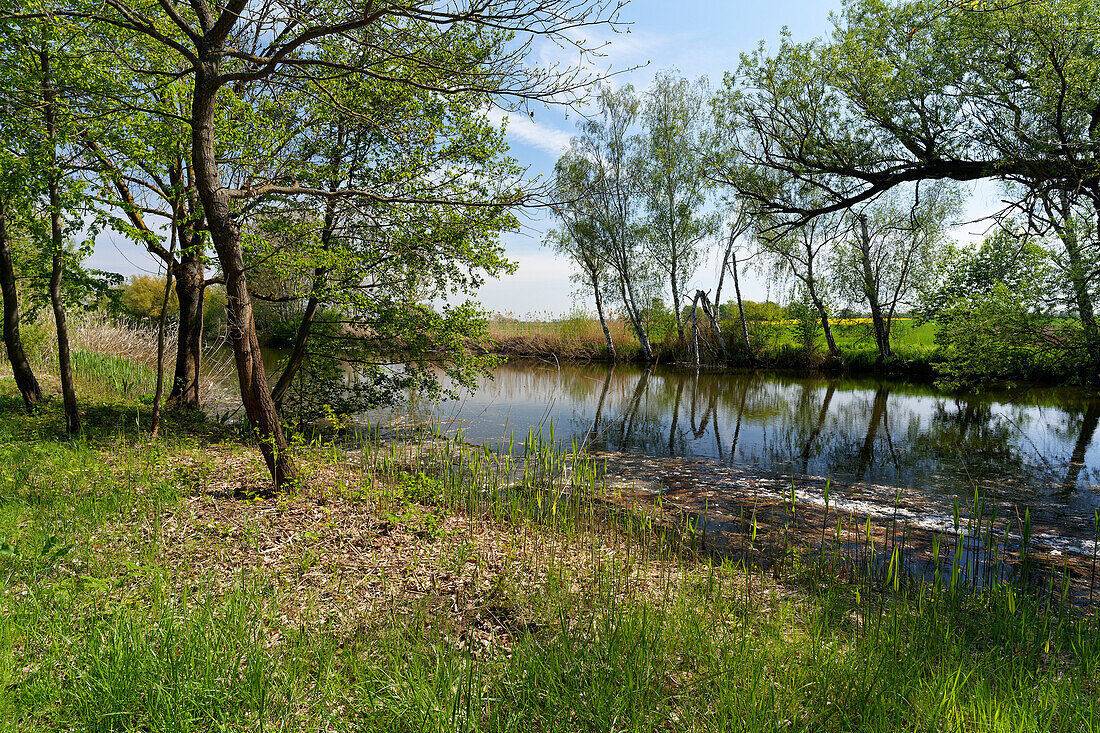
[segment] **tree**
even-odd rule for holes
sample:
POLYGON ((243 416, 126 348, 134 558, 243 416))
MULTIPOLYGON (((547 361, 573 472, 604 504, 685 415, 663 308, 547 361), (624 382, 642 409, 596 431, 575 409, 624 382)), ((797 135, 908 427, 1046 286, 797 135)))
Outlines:
POLYGON ((180 70, 171 66, 171 56, 156 45, 136 42, 117 46, 119 55, 133 56, 119 65, 114 90, 89 100, 95 109, 78 140, 87 166, 100 177, 99 203, 111 212, 107 219, 109 226, 142 245, 163 264, 174 285, 174 302, 178 311, 175 365, 168 402, 193 409, 201 403, 199 374, 202 356, 203 306, 207 277, 205 221, 190 160, 190 131, 186 123, 190 103, 187 86, 173 79, 180 70), (151 80, 129 70, 136 68, 150 69, 151 80), (180 246, 172 252, 163 240, 175 238, 180 246), (173 81, 165 84, 163 76, 173 81))
POLYGON ((852 301, 865 300, 871 313, 875 341, 881 358, 892 357, 890 338, 893 321, 900 305, 913 304, 913 296, 922 289, 945 242, 946 228, 960 210, 958 195, 952 188, 942 185, 927 185, 922 188, 918 183, 907 196, 896 190, 861 208, 851 227, 852 234, 838 247, 835 264, 842 290, 852 301))
POLYGON ((163 296, 167 281, 165 277, 143 276, 132 276, 123 288, 121 301, 123 308, 127 314, 136 318, 147 319, 159 319, 163 313, 178 313, 178 301, 169 300, 166 308, 162 307, 163 296))
MULTIPOLYGON (((42 400, 42 391, 24 350, 19 328, 20 324, 20 308, 16 274, 13 262, 12 234, 9 227, 9 195, 5 185, 0 191, 0 286, 3 296, 3 334, 8 360, 11 365, 16 383, 27 409, 34 409, 42 400)), ((0 161, 3 175, 11 172, 5 155, 5 160, 0 161)))
MULTIPOLYGON (((19 292, 13 254, 18 214, 26 212, 27 180, 29 173, 26 159, 21 154, 24 130, 17 123, 19 113, 8 104, 8 100, 0 98, 4 102, 0 109, 0 287, 3 297, 3 334, 6 352, 18 388, 27 408, 34 409, 42 400, 42 391, 24 350, 20 332, 21 314, 19 292)), ((17 71, 13 65, 4 64, 0 70, 0 85, 9 86, 14 82, 7 75, 17 71)))
MULTIPOLYGON (((405 84, 352 77, 330 81, 324 98, 305 93, 279 95, 278 106, 264 111, 272 129, 289 120, 312 119, 309 128, 288 129, 278 162, 298 184, 330 191, 373 189, 387 200, 330 197, 320 202, 277 197, 256 206, 245 252, 252 296, 285 313, 291 350, 271 394, 280 412, 292 397, 299 417, 315 417, 317 382, 301 378, 301 368, 324 380, 344 373, 331 363, 336 359, 353 374, 351 393, 338 396, 340 404, 352 413, 396 399, 412 386, 422 395, 438 389, 438 366, 457 384, 472 385, 474 377, 493 362, 479 350, 486 337, 473 304, 432 308, 427 304, 468 298, 485 279, 513 269, 499 246, 498 233, 518 225, 504 204, 521 196, 518 165, 507 154, 503 130, 482 116, 483 95, 473 92, 441 95, 405 84), (430 196, 483 204, 463 207, 430 200, 430 196)), ((329 60, 346 63, 342 50, 334 49, 329 60)))
POLYGON ((562 229, 549 231, 545 241, 559 253, 569 257, 580 270, 579 278, 592 290, 598 318, 604 335, 609 357, 614 361, 617 355, 608 324, 604 293, 608 266, 598 221, 585 208, 586 182, 590 180, 589 164, 587 159, 566 153, 555 165, 554 199, 559 202, 552 208, 562 224, 562 229))
POLYGON ((751 363, 754 358, 740 286, 738 251, 741 246, 740 239, 752 229, 751 219, 746 208, 739 201, 732 209, 725 223, 727 234, 719 262, 719 276, 714 299, 714 310, 717 318, 721 318, 722 308, 721 297, 726 271, 732 275, 743 347, 751 363))
MULTIPOLYGON (((163 0, 155 6, 124 0, 105 0, 103 4, 59 11, 66 16, 90 24, 101 34, 106 25, 138 35, 171 51, 181 63, 180 77, 191 81, 188 122, 191 128, 191 162, 210 237, 223 271, 229 311, 229 330, 246 414, 277 487, 296 477, 260 355, 242 245, 242 215, 270 197, 394 201, 380 188, 326 190, 262 170, 236 184, 225 175, 223 144, 235 141, 219 136, 218 117, 232 114, 231 100, 253 108, 289 89, 305 90, 323 96, 333 74, 388 80, 444 95, 475 92, 490 99, 557 100, 582 90, 589 82, 578 68, 539 70, 522 63, 537 36, 546 37, 586 49, 570 37, 573 29, 613 19, 619 7, 586 0, 483 0, 445 4, 427 1, 358 4, 341 2, 308 8, 280 3, 250 4, 245 0, 230 0, 223 5, 194 0, 185 7, 163 0), (351 60, 330 64, 325 49, 336 46, 354 50, 351 60)), ((482 201, 452 200, 429 193, 412 201, 476 205, 482 201)))
POLYGON ((717 230, 718 217, 701 213, 711 185, 703 169, 703 141, 707 136, 705 126, 705 105, 710 92, 704 77, 693 83, 670 72, 660 72, 645 93, 640 117, 644 126, 644 141, 639 152, 639 177, 647 211, 646 232, 653 258, 668 279, 679 340, 684 341, 684 326, 681 308, 685 295, 685 280, 695 272, 699 262, 699 243, 717 230))
POLYGON ((70 156, 72 138, 81 125, 75 90, 96 85, 101 69, 84 52, 82 35, 75 29, 41 17, 22 25, 5 25, 1 30, 2 65, 9 70, 4 79, 2 106, 8 118, 5 128, 5 156, 22 178, 18 184, 8 179, 5 194, 15 194, 26 203, 29 239, 39 255, 33 259, 36 279, 49 278, 46 290, 56 326, 58 366, 68 433, 79 433, 81 425, 71 363, 65 292, 68 271, 78 270, 83 248, 73 246, 72 234, 85 227, 83 185, 77 174, 78 167, 70 156))
POLYGON ((919 299, 916 315, 923 320, 936 321, 943 312, 971 296, 980 298, 990 294, 998 284, 1018 295, 1023 307, 1029 311, 1038 312, 1050 309, 1049 294, 1055 277, 1047 253, 1034 236, 1026 235, 1019 226, 1000 228, 985 238, 977 248, 972 250, 949 245, 944 255, 940 258, 919 299))
POLYGON ((828 263, 833 248, 844 235, 846 230, 844 218, 838 214, 818 215, 795 229, 777 224, 777 217, 760 217, 757 222, 755 235, 758 242, 762 266, 770 269, 771 276, 781 282, 794 281, 803 296, 817 312, 830 354, 835 357, 840 353, 834 339, 829 320, 830 281, 828 263))
MULTIPOLYGON (((890 4, 874 0, 847 0, 830 39, 798 44, 785 39, 777 53, 769 57, 762 49, 744 59, 737 77, 729 76, 715 106, 742 166, 771 171, 769 176, 744 176, 734 167, 721 176, 749 200, 783 217, 781 224, 794 227, 818 215, 852 209, 898 187, 919 181, 991 179, 1005 184, 1021 209, 1033 210, 1038 199, 1065 195, 1100 213, 1100 47, 1096 42, 1100 8, 1082 0, 1036 0, 995 5, 914 0, 890 4), (789 196, 797 188, 811 189, 813 196, 789 196)), ((1084 272, 1070 261, 1066 269, 1087 330, 1093 328, 1081 287, 1088 279, 1071 275, 1084 272)), ((1100 369, 1100 348, 1093 346, 1094 370, 1100 369)))
POLYGON ((639 139, 632 133, 640 110, 640 102, 632 86, 628 85, 618 90, 603 87, 598 96, 600 114, 580 124, 582 134, 573 140, 572 157, 588 161, 584 171, 588 177, 579 187, 587 192, 584 205, 593 225, 591 231, 602 240, 601 249, 615 275, 619 301, 636 334, 644 361, 651 362, 656 360, 649 336, 648 312, 653 296, 654 273, 644 253, 644 235, 641 217, 642 196, 639 184, 638 155, 639 139))

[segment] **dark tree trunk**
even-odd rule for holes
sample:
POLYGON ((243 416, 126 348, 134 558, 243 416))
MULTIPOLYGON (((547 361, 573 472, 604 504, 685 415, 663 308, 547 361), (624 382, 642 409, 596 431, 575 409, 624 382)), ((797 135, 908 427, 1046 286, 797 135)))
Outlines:
POLYGON ((16 383, 26 406, 30 410, 34 409, 42 400, 41 388, 35 377, 22 345, 19 327, 20 315, 15 275, 7 229, 5 202, 0 198, 0 285, 3 295, 3 333, 7 356, 11 365, 16 383))
POLYGON ((66 421, 66 430, 70 435, 79 433, 81 428, 78 406, 72 372, 67 320, 62 295, 62 284, 64 268, 62 231, 60 223, 60 215, 54 202, 59 199, 56 179, 50 181, 51 217, 52 239, 54 249, 49 291, 57 332, 59 375, 61 383, 66 421))
POLYGON ((272 391, 272 396, 277 410, 282 411, 285 400, 294 379, 299 372, 305 357, 307 343, 320 303, 317 293, 320 281, 325 277, 326 268, 317 268, 314 274, 313 283, 313 291, 308 300, 301 319, 290 355, 281 375, 272 391))
POLYGON ((1069 269, 1068 276, 1081 323, 1086 345, 1094 365, 1094 371, 1100 375, 1100 328, 1097 323, 1092 295, 1090 291, 1091 280, 1090 273, 1091 269, 1085 261, 1075 227, 1071 226, 1069 221, 1071 214, 1068 203, 1064 203, 1061 212, 1063 219, 1061 226, 1056 227, 1057 232, 1065 247, 1069 269))
MULTIPOLYGON (((199 192, 212 241, 224 273, 229 320, 229 339, 233 348, 243 406, 276 487, 282 488, 296 478, 297 471, 291 458, 265 372, 255 325, 241 246, 241 229, 234 216, 229 195, 221 180, 214 137, 217 87, 203 77, 216 72, 216 61, 207 61, 196 77, 192 105, 192 158, 199 192)), ((217 58, 219 49, 207 49, 207 59, 217 58)))
POLYGON ((42 50, 39 55, 42 75, 43 113, 46 129, 46 137, 51 165, 47 182, 51 229, 52 262, 49 293, 57 330, 59 374, 62 390, 67 432, 72 435, 80 432, 80 418, 72 372, 66 314, 62 296, 62 283, 64 271, 64 243, 61 216, 60 173, 57 166, 57 108, 56 103, 57 93, 53 86, 49 52, 42 50))
MULTIPOLYGON (((185 248, 181 246, 180 260, 172 269, 175 280, 175 290, 179 304, 179 318, 173 382, 168 397, 169 404, 179 407, 196 408, 200 405, 201 396, 199 383, 202 349, 205 276, 201 254, 193 243, 185 248)), ((192 241, 202 235, 191 234, 192 241)), ((181 231, 181 238, 188 236, 181 231)))

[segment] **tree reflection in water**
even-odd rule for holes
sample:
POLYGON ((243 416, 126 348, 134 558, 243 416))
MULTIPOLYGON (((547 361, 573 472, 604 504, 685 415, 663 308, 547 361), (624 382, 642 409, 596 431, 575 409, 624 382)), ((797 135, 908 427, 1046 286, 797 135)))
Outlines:
POLYGON ((556 436, 566 443, 575 438, 598 450, 621 451, 657 457, 702 457, 737 466, 749 465, 778 474, 815 475, 846 483, 866 482, 947 497, 972 495, 975 490, 997 499, 1047 509, 1091 523, 1092 510, 1100 504, 1096 483, 1100 470, 1100 450, 1094 444, 1100 419, 1100 402, 1072 389, 1026 389, 967 398, 945 395, 925 386, 889 381, 716 372, 681 368, 532 363, 514 361, 499 368, 476 392, 440 406, 412 403, 413 411, 461 420, 468 440, 501 438, 506 425, 520 436, 546 418, 554 420, 556 436))

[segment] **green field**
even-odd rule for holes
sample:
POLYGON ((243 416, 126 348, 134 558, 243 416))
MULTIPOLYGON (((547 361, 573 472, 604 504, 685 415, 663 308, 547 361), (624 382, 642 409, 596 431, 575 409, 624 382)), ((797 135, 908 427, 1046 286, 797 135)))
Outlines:
POLYGON ((1100 730, 1100 619, 1066 608, 1056 587, 1034 595, 1009 586, 979 593, 903 580, 897 573, 861 576, 827 550, 819 562, 789 546, 777 564, 696 555, 691 526, 670 534, 653 506, 623 510, 605 502, 597 464, 555 452, 531 435, 522 482, 504 478, 502 463, 522 461, 522 453, 499 459, 419 431, 384 441, 379 431, 344 445, 322 436, 295 441, 306 482, 291 492, 273 495, 257 452, 235 428, 172 418, 157 441, 140 431, 146 407, 120 394, 96 398, 85 405, 88 432, 78 440, 64 438, 61 407, 55 399, 36 416, 25 415, 9 378, 0 381, 0 730, 160 731, 227 730, 453 731, 1100 730))

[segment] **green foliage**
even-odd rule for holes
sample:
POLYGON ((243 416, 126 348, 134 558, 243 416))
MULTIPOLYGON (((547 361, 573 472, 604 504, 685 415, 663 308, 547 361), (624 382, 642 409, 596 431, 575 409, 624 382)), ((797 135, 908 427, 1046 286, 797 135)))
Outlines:
MULTIPOLYGON (((131 276, 123 287, 120 301, 123 312, 130 317, 141 319, 159 319, 164 298, 166 278, 146 275, 131 276)), ((168 304, 168 316, 178 313, 179 305, 174 286, 170 293, 168 304)))
POLYGON ((935 366, 940 375, 939 384, 948 389, 979 389, 997 381, 1024 379, 1042 372, 1044 365, 1057 365, 1060 372, 1073 363, 1061 357, 1080 349, 1080 329, 1072 323, 1039 315, 1029 309, 1022 296, 1005 285, 997 282, 991 290, 957 301, 938 315, 939 330, 935 336, 943 360, 935 366))
POLYGON ((999 284, 1018 295, 1022 305, 1032 311, 1049 307, 1052 284, 1052 274, 1047 252, 1031 237, 1027 237, 1012 229, 1001 229, 986 238, 975 251, 952 246, 939 264, 933 287, 928 288, 922 296, 918 315, 925 320, 936 320, 942 312, 971 297, 992 292, 999 284))
POLYGON ((154 370, 127 358, 80 349, 75 349, 71 353, 74 376, 88 387, 127 398, 133 394, 152 393, 155 388, 156 375, 154 370))
POLYGON ((676 319, 675 315, 665 304, 661 297, 653 297, 648 306, 642 312, 642 322, 646 324, 649 335, 652 340, 659 343, 665 343, 675 340, 677 333, 676 319))
POLYGON ((227 323, 227 299, 223 285, 211 285, 204 288, 203 311, 203 333, 205 338, 209 340, 220 339, 224 335, 227 323))

